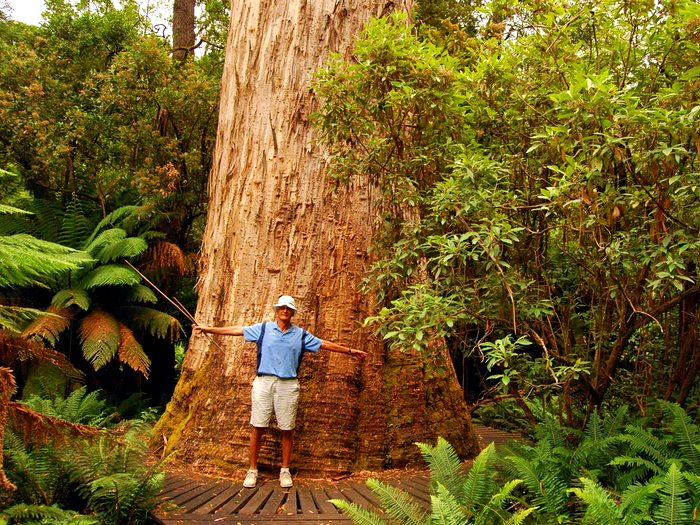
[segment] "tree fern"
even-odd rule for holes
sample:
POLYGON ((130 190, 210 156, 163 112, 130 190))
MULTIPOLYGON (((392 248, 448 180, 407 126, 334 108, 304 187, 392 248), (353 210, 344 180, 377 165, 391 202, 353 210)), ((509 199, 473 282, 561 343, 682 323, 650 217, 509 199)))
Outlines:
POLYGON ((80 284, 84 289, 89 290, 93 288, 105 286, 132 286, 140 283, 141 278, 134 270, 124 265, 118 264, 100 265, 83 277, 80 284))
POLYGON ((120 313, 126 316, 130 319, 130 323, 143 330, 155 336, 162 338, 169 336, 174 339, 182 330, 181 324, 175 317, 160 311, 151 308, 134 306, 127 306, 119 309, 120 313))
POLYGON ((81 288, 72 287, 61 290, 55 294, 52 300, 52 305, 63 308, 68 308, 74 306, 76 306, 84 311, 89 311, 91 304, 91 298, 87 291, 81 288))
POLYGON ((145 378, 148 378, 150 364, 150 360, 143 350, 141 344, 137 341, 129 328, 120 323, 120 339, 118 351, 118 357, 121 362, 126 364, 135 371, 142 373, 145 378))
POLYGON ((42 341, 50 346, 55 347, 57 341, 61 334, 70 327, 71 319, 71 311, 65 308, 59 308, 51 305, 42 315, 33 320, 23 331, 21 336, 36 339, 42 341))
POLYGON ((50 242, 40 240, 25 234, 0 237, 0 288, 18 288, 32 286, 48 287, 48 282, 62 277, 91 263, 92 259, 87 254, 50 242))
POLYGON ((153 292, 149 287, 139 284, 128 287, 127 293, 125 298, 127 302, 132 303, 148 303, 152 304, 157 303, 158 299, 154 292, 153 292))
POLYGON ((83 245, 83 240, 86 239, 92 230, 91 221, 87 216, 85 204, 78 197, 74 195, 67 205, 65 211, 58 240, 62 245, 78 248, 83 245))
POLYGON ((127 205, 119 208, 110 213, 101 220, 94 228, 91 234, 85 241, 85 246, 90 245, 95 239, 99 235, 107 228, 110 226, 116 226, 121 224, 139 209, 139 206, 127 205))
POLYGON ((87 361, 92 365, 95 370, 99 369, 114 358, 119 348, 120 340, 120 329, 119 324, 114 316, 102 310, 94 310, 87 314, 80 324, 79 330, 79 334, 84 356, 87 361))

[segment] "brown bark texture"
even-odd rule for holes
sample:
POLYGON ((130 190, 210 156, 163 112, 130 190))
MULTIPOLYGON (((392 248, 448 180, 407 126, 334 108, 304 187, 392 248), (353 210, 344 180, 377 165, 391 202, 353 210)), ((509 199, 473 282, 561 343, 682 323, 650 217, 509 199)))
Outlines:
POLYGON ((195 0, 174 0, 173 7, 173 57, 177 60, 184 60, 189 56, 193 55, 195 42, 195 0))
MULTIPOLYGON (((381 340, 360 324, 369 311, 369 299, 358 292, 358 285, 367 268, 374 216, 373 190, 367 180, 355 180, 344 190, 334 190, 324 175, 326 153, 317 145, 308 118, 317 103, 310 88, 313 75, 331 51, 349 56, 353 41, 368 18, 411 6, 382 0, 291 0, 285 1, 233 0, 216 147, 210 182, 209 216, 202 249, 197 320, 205 326, 244 325, 274 318, 271 306, 281 293, 295 296, 298 309, 294 322, 321 338, 370 352, 364 363, 341 353, 306 354, 300 373, 301 394, 292 467, 303 473, 331 473, 404 466, 420 458, 415 442, 433 442, 442 435, 466 458, 475 455, 478 447, 465 402, 450 363, 435 363, 435 356, 448 361, 447 351, 433 352, 431 364, 420 356, 386 350, 381 340)), ((188 463, 231 473, 248 465, 250 386, 255 374, 256 347, 238 337, 193 337, 175 393, 156 429, 166 449, 188 463)), ((260 468, 279 466, 279 438, 274 430, 265 435, 260 468)))

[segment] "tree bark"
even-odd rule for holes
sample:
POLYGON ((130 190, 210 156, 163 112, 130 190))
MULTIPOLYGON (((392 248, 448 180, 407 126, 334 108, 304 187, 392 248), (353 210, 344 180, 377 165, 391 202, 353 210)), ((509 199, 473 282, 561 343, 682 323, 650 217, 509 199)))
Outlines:
POLYGON ((174 0, 173 7, 173 58, 181 61, 185 60, 194 53, 195 37, 195 0, 174 0))
MULTIPOLYGON (((390 352, 360 323, 370 312, 370 299, 358 293, 358 285, 366 270, 377 201, 375 191, 366 180, 353 180, 346 190, 334 191, 324 176, 325 153, 316 143, 308 117, 317 105, 310 87, 313 73, 333 50, 347 56, 364 22, 394 9, 409 9, 408 1, 310 0, 235 0, 232 6, 217 139, 210 185, 209 215, 202 248, 197 319, 203 325, 242 325, 273 319, 271 306, 281 293, 295 296, 299 310, 294 322, 320 337, 371 353, 364 363, 343 354, 324 352, 305 356, 300 375, 302 386, 293 464, 300 472, 329 473, 403 466, 419 458, 416 441, 433 442, 438 435, 447 438, 464 457, 476 455, 478 447, 462 392, 453 373, 437 373, 440 369, 452 371, 447 350, 433 354, 446 361, 440 367, 417 354, 390 352)), ((189 463, 231 472, 247 465, 249 436, 250 385, 255 373, 255 346, 237 337, 218 337, 216 343, 202 335, 192 339, 176 391, 157 427, 170 450, 189 463)), ((268 433, 261 454, 261 466, 279 466, 279 444, 275 432, 268 433)))

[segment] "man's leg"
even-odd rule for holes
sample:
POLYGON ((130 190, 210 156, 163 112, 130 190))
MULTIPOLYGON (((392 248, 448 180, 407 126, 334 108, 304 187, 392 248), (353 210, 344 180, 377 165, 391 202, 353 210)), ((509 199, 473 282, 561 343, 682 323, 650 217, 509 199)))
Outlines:
POLYGON ((265 427, 259 427, 253 426, 251 427, 249 456, 250 458, 250 470, 257 470, 257 465, 262 442, 262 438, 265 431, 265 427))
POLYGON ((291 460, 293 445, 293 430, 281 430, 282 452, 282 468, 289 468, 291 460))

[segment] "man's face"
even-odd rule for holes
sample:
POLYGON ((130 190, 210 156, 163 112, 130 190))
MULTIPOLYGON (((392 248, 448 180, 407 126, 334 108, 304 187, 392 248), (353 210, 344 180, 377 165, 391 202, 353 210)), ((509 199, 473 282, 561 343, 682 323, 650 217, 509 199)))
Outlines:
POLYGON ((282 306, 276 309, 276 318, 281 321, 286 322, 290 321, 293 316, 294 316, 295 312, 294 310, 286 306, 282 306))

